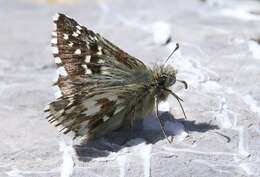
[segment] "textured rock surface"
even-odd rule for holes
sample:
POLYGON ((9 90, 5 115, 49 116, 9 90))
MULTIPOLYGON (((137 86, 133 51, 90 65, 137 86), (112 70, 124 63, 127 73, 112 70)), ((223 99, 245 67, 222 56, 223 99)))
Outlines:
POLYGON ((260 176, 260 68, 260 45, 256 42, 260 37, 260 1, 228 1, 214 0, 198 1, 194 0, 178 1, 167 0, 161 1, 154 0, 128 1, 109 0, 97 1, 83 1, 64 5, 60 4, 36 3, 32 1, 12 1, 0 0, 0 19, 1 23, 0 34, 0 98, 1 102, 0 111, 1 120, 0 127, 0 176, 25 177, 55 177, 60 175, 78 177, 93 177, 97 176, 112 177, 118 176, 149 177, 188 177, 192 176, 197 177, 220 176, 225 177, 260 176), (161 111, 169 110, 175 115, 177 122, 170 122, 164 113, 165 124, 169 134, 175 134, 175 143, 169 144, 165 139, 159 138, 159 125, 152 117, 144 121, 144 130, 136 133, 138 138, 127 141, 125 145, 121 146, 113 143, 112 139, 121 135, 99 140, 91 145, 83 145, 76 148, 80 158, 76 156, 68 137, 57 135, 57 130, 48 124, 42 111, 44 107, 53 97, 51 85, 55 71, 49 43, 52 26, 52 15, 59 11, 73 17, 83 24, 100 33, 133 55, 141 59, 148 64, 159 62, 169 54, 175 46, 175 42, 179 42, 181 46, 180 50, 175 54, 171 62, 179 71, 179 78, 187 81, 190 86, 188 91, 181 90, 177 92, 185 101, 184 105, 189 119, 185 121, 174 99, 170 98, 168 102, 161 105, 161 111), (170 38, 171 42, 166 45, 160 45, 170 38), (155 143, 147 144, 145 138, 155 143), (191 136, 187 138, 187 130, 191 136))

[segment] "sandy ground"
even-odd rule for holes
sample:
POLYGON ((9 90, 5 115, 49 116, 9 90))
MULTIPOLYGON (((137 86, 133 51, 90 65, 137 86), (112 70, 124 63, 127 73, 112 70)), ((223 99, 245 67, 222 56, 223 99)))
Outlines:
POLYGON ((0 128, 0 176, 15 177, 123 177, 212 177, 231 177, 260 176, 260 66, 260 1, 207 0, 203 1, 195 0, 166 0, 162 1, 152 0, 131 1, 105 0, 96 1, 92 0, 66 3, 51 1, 17 1, 0 0, 0 7, 0 79, 0 115, 1 119, 0 128), (175 47, 175 42, 180 42, 180 49, 174 56, 170 63, 179 70, 178 78, 187 81, 190 86, 188 90, 178 89, 177 93, 185 100, 184 105, 189 120, 184 120, 180 110, 175 100, 171 98, 160 106, 168 134, 174 136, 174 143, 170 144, 161 136, 158 122, 151 116, 143 121, 144 129, 136 132, 136 137, 121 145, 117 144, 124 135, 117 134, 104 138, 92 143, 72 147, 72 141, 69 137, 58 134, 57 130, 46 122, 43 110, 47 103, 53 100, 53 92, 51 88, 52 80, 55 74, 54 60, 51 53, 50 44, 50 35, 52 28, 52 16, 57 12, 62 12, 76 19, 84 25, 98 32, 128 52, 144 61, 148 65, 163 61, 175 47), (170 121, 169 114, 162 111, 168 111, 175 115, 176 121, 170 121), (166 45, 162 45, 170 38, 172 40, 166 45))

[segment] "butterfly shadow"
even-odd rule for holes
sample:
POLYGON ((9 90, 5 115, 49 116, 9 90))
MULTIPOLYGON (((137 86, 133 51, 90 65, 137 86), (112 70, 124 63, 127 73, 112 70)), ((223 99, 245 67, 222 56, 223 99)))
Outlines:
MULTIPOLYGON (((155 116, 151 115, 142 121, 134 121, 134 130, 123 130, 115 131, 110 133, 106 136, 102 138, 95 140, 86 142, 82 142, 82 143, 78 145, 74 145, 75 150, 79 160, 86 162, 96 158, 105 157, 109 156, 113 152, 117 152, 126 147, 135 146, 142 143, 150 143, 154 144, 159 141, 166 139, 162 134, 159 123, 155 116)), ((176 119, 168 112, 160 112, 160 118, 162 119, 167 135, 173 136, 185 132, 191 133, 194 132, 206 132, 212 130, 219 129, 218 125, 213 125, 209 123, 198 123, 194 120, 176 119)))

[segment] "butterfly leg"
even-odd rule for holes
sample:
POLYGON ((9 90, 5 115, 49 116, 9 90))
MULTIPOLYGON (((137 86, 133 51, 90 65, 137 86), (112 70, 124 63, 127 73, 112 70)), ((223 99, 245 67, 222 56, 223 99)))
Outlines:
POLYGON ((135 112, 136 114, 135 106, 132 111, 131 126, 130 124, 131 128, 131 132, 133 133, 134 129, 134 125, 136 117, 134 116, 136 116, 135 112))
POLYGON ((165 90, 167 91, 173 96, 176 98, 180 106, 184 116, 185 120, 187 120, 187 116, 186 115, 183 107, 181 103, 181 101, 183 101, 179 96, 172 91, 168 89, 165 90))
MULTIPOLYGON (((181 103, 181 101, 183 101, 179 96, 170 90, 167 89, 167 90, 170 94, 176 98, 180 106, 184 116, 184 119, 187 120, 187 116, 186 115, 183 107, 181 103)), ((189 135, 189 130, 185 128, 186 131, 189 135)), ((180 81, 186 84, 186 85, 188 84, 184 81, 180 81)), ((185 125, 184 123, 184 127, 187 127, 185 125)))
POLYGON ((157 97, 155 103, 156 104, 156 108, 155 113, 156 117, 158 120, 160 124, 160 127, 164 136, 170 144, 171 143, 173 142, 173 138, 169 139, 167 135, 166 134, 162 121, 159 117, 159 113, 158 106, 159 103, 157 97))

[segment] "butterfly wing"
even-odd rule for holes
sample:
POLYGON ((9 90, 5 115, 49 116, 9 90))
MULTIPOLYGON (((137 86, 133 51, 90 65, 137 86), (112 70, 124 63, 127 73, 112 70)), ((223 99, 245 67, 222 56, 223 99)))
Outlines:
POLYGON ((137 100, 137 96, 136 92, 146 88, 139 84, 137 80, 142 81, 145 77, 148 81, 151 72, 141 61, 129 55, 98 34, 80 25, 74 20, 62 14, 57 14, 54 18, 54 29, 51 42, 53 49, 53 53, 57 67, 58 75, 58 79, 55 84, 56 94, 56 100, 50 104, 47 110, 50 114, 47 119, 56 126, 61 126, 63 133, 74 132, 76 137, 87 135, 87 138, 90 139, 101 136, 110 131, 120 127, 125 117, 129 114, 134 111, 135 100, 137 100))

